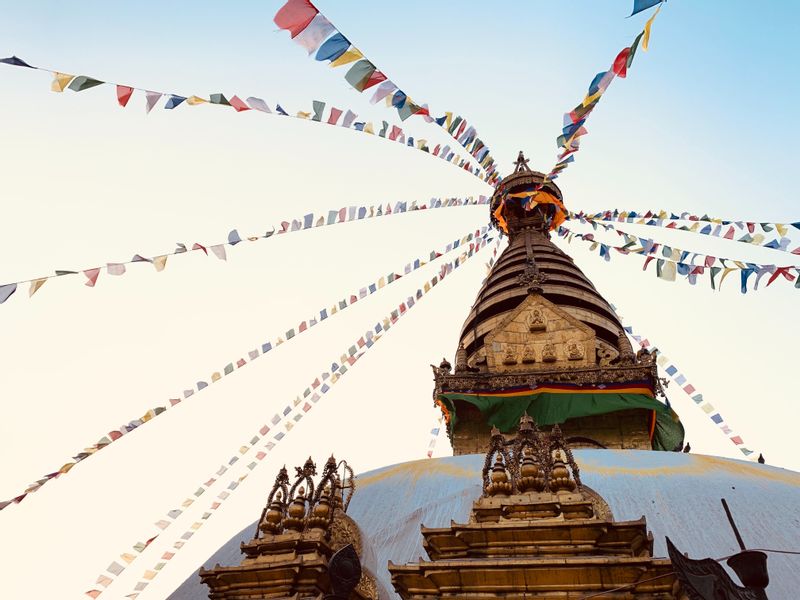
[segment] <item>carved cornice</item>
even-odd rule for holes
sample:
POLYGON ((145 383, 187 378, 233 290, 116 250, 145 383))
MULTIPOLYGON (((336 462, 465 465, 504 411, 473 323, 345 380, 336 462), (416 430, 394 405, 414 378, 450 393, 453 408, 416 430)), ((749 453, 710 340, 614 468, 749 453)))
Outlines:
POLYGON ((652 384, 655 394, 663 394, 655 363, 644 364, 595 367, 560 368, 552 371, 489 373, 475 373, 471 372, 449 373, 440 369, 434 369, 434 379, 435 383, 434 400, 443 390, 452 391, 502 390, 507 388, 538 385, 544 383, 570 383, 578 385, 647 381, 652 384))

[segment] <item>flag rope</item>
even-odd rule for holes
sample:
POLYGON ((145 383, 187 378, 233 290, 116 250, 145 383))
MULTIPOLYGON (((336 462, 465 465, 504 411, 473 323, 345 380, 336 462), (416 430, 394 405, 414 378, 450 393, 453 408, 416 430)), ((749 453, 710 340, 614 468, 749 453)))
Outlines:
POLYGON ((770 275, 767 287, 781 276, 789 282, 795 281, 795 288, 800 288, 800 266, 796 265, 776 266, 728 259, 680 249, 628 234, 609 224, 601 224, 605 230, 613 230, 625 238, 625 246, 615 246, 596 241, 593 233, 576 233, 563 226, 558 227, 558 235, 567 239, 568 244, 575 238, 590 244, 589 252, 599 248, 599 254, 606 262, 610 262, 612 249, 624 255, 638 254, 646 257, 642 270, 646 270, 651 261, 656 260, 656 273, 658 278, 668 281, 675 281, 678 274, 686 277, 691 285, 696 285, 697 275, 703 275, 708 270, 712 289, 720 289, 726 277, 735 270, 740 272, 741 292, 746 294, 749 277, 756 275, 753 291, 758 290, 758 284, 763 276, 770 275), (703 259, 703 264, 697 265, 693 261, 699 257, 703 259), (662 258, 656 258, 655 253, 661 247, 662 258), (717 286, 716 277, 721 271, 722 275, 717 286), (797 275, 790 274, 790 270, 797 270, 797 275), (721 266, 714 266, 718 260, 721 266), (683 262, 688 258, 689 262, 683 262))
POLYGON ((38 291, 47 280, 83 273, 87 279, 85 285, 95 288, 100 272, 104 270, 110 275, 124 275, 127 266, 136 263, 151 263, 158 273, 164 270, 168 257, 201 250, 207 257, 209 249, 220 260, 227 260, 226 247, 232 247, 245 241, 254 242, 278 235, 366 219, 382 217, 394 214, 460 206, 474 206, 487 204, 489 199, 485 196, 477 197, 439 199, 431 198, 429 207, 426 203, 419 206, 415 200, 409 205, 407 201, 395 202, 394 209, 389 203, 384 210, 383 205, 354 206, 328 211, 327 215, 310 213, 305 215, 300 219, 294 219, 290 222, 285 220, 280 223, 280 231, 273 225, 271 230, 262 235, 252 235, 242 239, 237 229, 230 231, 226 242, 211 244, 201 244, 196 242, 189 248, 185 243, 177 243, 176 249, 171 252, 147 257, 136 253, 131 260, 117 263, 106 263, 106 267, 97 267, 78 271, 68 270, 56 270, 55 274, 31 279, 26 279, 0 285, 0 305, 9 299, 20 285, 30 283, 29 298, 38 291))
MULTIPOLYGON (((222 93, 210 94, 208 99, 196 95, 186 96, 104 81, 85 75, 76 76, 48 68, 34 66, 15 56, 0 58, 0 63, 49 73, 53 78, 50 91, 62 92, 66 89, 78 92, 102 85, 116 86, 117 101, 122 108, 126 107, 134 91, 144 92, 146 100, 145 110, 149 114, 162 98, 167 98, 163 108, 169 110, 175 109, 184 102, 191 106, 209 104, 232 108, 238 113, 253 110, 260 113, 289 117, 337 126, 340 118, 344 115, 341 127, 383 138, 432 155, 437 156, 424 144, 414 144, 413 137, 409 136, 407 144, 405 132, 395 124, 390 131, 388 122, 384 121, 384 128, 376 135, 372 122, 357 121, 358 116, 349 109, 343 110, 331 105, 327 118, 322 119, 326 103, 316 100, 312 101, 312 111, 298 111, 294 114, 289 113, 276 102, 274 112, 263 99, 251 96, 244 100, 235 95, 229 99, 222 93)), ((439 156, 455 166, 468 172, 482 181, 486 181, 486 175, 480 172, 479 167, 473 167, 465 160, 453 156, 445 157, 439 156)))
POLYGON ((650 343, 648 339, 637 334, 631 326, 624 325, 624 318, 617 312, 616 308, 612 303, 611 307, 623 325, 624 331, 634 339, 640 347, 656 353, 656 363, 681 389, 686 395, 690 397, 696 406, 703 411, 726 437, 730 441, 750 460, 753 460, 754 451, 744 446, 744 442, 740 435, 732 435, 733 431, 722 415, 716 408, 703 398, 703 394, 698 391, 693 384, 689 382, 686 376, 680 372, 676 365, 661 351, 650 343))
MULTIPOLYGON (((361 288, 347 300, 346 298, 319 311, 319 317, 315 316, 307 321, 303 321, 295 328, 290 329, 282 336, 273 337, 247 353, 251 362, 264 354, 298 336, 320 322, 347 308, 359 300, 364 298, 391 284, 406 275, 448 254, 474 239, 486 234, 489 230, 489 225, 467 234, 449 243, 446 247, 431 251, 428 255, 414 259, 405 265, 402 275, 392 272, 361 288)), ((28 486, 24 492, 10 499, 0 502, 0 511, 13 504, 19 504, 29 494, 36 492, 49 482, 67 473, 79 463, 173 407, 209 386, 208 381, 199 381, 192 388, 183 390, 183 398, 171 398, 168 404, 149 409, 141 418, 131 420, 125 425, 116 430, 112 430, 91 446, 87 447, 59 469, 48 474, 28 486)), ((235 363, 231 362, 222 369, 222 374, 218 371, 209 376, 211 384, 245 366, 248 362, 243 358, 239 358, 235 363)))
MULTIPOLYGON (((177 509, 169 510, 165 517, 154 524, 161 532, 174 523, 183 511, 190 506, 214 484, 225 472, 258 444, 264 442, 272 431, 271 438, 255 456, 256 460, 248 464, 242 476, 233 478, 211 504, 200 520, 195 522, 173 543, 172 550, 162 555, 162 560, 151 569, 146 570, 128 598, 135 598, 163 569, 175 553, 183 547, 199 528, 203 526, 219 507, 274 448, 313 407, 348 370, 348 365, 352 367, 358 359, 382 337, 382 333, 389 329, 441 281, 486 246, 491 239, 488 232, 470 244, 469 250, 441 267, 438 273, 412 296, 363 335, 338 359, 342 364, 334 362, 330 369, 314 380, 319 386, 313 384, 293 401, 266 423, 245 443, 216 472, 192 494, 187 496, 177 509), (282 424, 285 431, 273 432, 282 424), (309 391, 318 387, 320 391, 309 391)), ((96 583, 106 589, 127 567, 114 560, 98 577, 96 583)), ((161 533, 157 533, 145 542, 139 542, 131 547, 140 555, 161 533)), ((137 555, 123 553, 120 558, 129 565, 136 559, 137 555)), ((92 598, 98 598, 104 590, 94 588, 84 593, 92 598)))
POLYGON ((582 212, 569 214, 571 219, 590 224, 595 230, 597 225, 604 226, 603 222, 611 222, 624 223, 684 231, 707 236, 720 238, 800 255, 800 245, 789 251, 789 244, 793 241, 785 235, 790 231, 790 227, 800 230, 800 222, 792 223, 778 223, 722 220, 706 216, 700 217, 684 212, 680 216, 662 211, 656 214, 649 210, 643 215, 633 212, 619 211, 615 210, 590 214, 582 212), (754 231, 757 224, 766 234, 776 231, 780 237, 765 241, 768 236, 754 231), (692 222, 691 226, 676 224, 680 221, 692 222), (742 237, 736 238, 737 233, 743 233, 742 237))

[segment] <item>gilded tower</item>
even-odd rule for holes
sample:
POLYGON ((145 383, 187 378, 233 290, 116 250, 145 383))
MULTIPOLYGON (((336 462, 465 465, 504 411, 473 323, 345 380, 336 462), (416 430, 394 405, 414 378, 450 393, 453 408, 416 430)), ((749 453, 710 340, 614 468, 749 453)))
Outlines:
POLYGON ((454 454, 480 453, 489 441, 489 428, 495 426, 507 434, 526 411, 541 425, 560 424, 573 445, 606 448, 673 450, 683 445, 683 430, 675 414, 656 397, 662 392, 653 356, 643 351, 635 355, 615 312, 571 259, 550 241, 551 232, 564 220, 566 211, 559 187, 528 167, 521 152, 513 173, 502 180, 493 196, 490 210, 493 223, 508 235, 509 243, 482 286, 461 330, 454 371, 446 361, 434 371, 436 386, 433 398, 446 417, 454 454))

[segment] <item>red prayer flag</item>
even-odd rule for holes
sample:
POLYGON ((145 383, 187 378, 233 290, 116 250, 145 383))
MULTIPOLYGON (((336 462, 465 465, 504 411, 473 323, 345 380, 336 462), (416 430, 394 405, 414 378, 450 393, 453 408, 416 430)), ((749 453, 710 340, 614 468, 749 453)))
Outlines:
POLYGON ((380 70, 375 70, 364 85, 362 91, 367 89, 382 82, 386 80, 387 78, 380 70))
POLYGON ((192 250, 201 250, 207 255, 208 255, 208 251, 205 247, 198 243, 194 243, 192 247, 192 250))
POLYGON ((116 85, 116 90, 118 102, 120 106, 125 107, 130 99, 134 88, 128 86, 116 85))
POLYGON ((243 359, 239 359, 236 364, 237 364, 238 369, 239 368, 243 367, 246 363, 247 362, 243 359))
POLYGON ((237 112, 241 112, 243 111, 250 110, 250 107, 243 101, 235 95, 229 100, 229 104, 234 107, 237 112))
POLYGON ((740 436, 733 436, 730 438, 735 444, 740 445, 744 444, 743 443, 743 441, 740 436))
POLYGON ((335 125, 342 114, 342 111, 332 106, 329 118, 327 122, 328 124, 335 125))
POLYGON ((274 21, 278 27, 289 31, 291 38, 294 38, 303 31, 319 12, 308 0, 289 0, 286 4, 278 10, 274 18, 274 21))
POLYGON ((87 282, 84 284, 89 287, 94 287, 98 278, 100 270, 99 268, 93 268, 95 269, 90 269, 83 271, 87 278, 87 282))
POLYGON ((722 236, 726 239, 732 240, 734 233, 734 229, 732 225, 726 233, 722 236))
POLYGON ((622 78, 625 78, 627 74, 627 65, 628 57, 631 50, 629 46, 621 51, 615 59, 613 65, 612 69, 614 74, 622 78))
POLYGON ((108 437, 113 441, 114 441, 120 438, 123 434, 119 431, 115 430, 108 433, 108 437))

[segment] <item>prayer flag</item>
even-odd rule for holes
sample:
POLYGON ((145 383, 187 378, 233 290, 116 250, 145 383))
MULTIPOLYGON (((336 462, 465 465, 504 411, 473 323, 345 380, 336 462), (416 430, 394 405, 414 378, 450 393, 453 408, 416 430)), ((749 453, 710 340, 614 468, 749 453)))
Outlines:
POLYGON ((625 78, 627 74, 628 58, 632 49, 629 47, 623 49, 617 56, 614 61, 613 66, 613 73, 622 78, 625 78))
POLYGON ((363 54, 356 48, 351 46, 350 48, 330 63, 330 67, 337 67, 345 65, 363 58, 363 54))
POLYGON ((651 30, 652 24, 654 20, 658 14, 660 10, 661 6, 659 6, 654 13, 650 19, 646 22, 643 33, 644 33, 642 40, 642 47, 644 51, 648 50, 649 41, 651 30))
POLYGON ((146 111, 148 114, 157 103, 162 95, 160 92, 156 92, 146 91, 146 111))
POLYGON ((8 64, 13 66, 17 66, 31 68, 37 68, 30 65, 23 60, 15 56, 0 59, 0 63, 8 64))
POLYGON ((326 40, 319 48, 315 57, 316 61, 332 61, 337 59, 343 55, 351 45, 348 39, 338 32, 326 40))
POLYGON ((107 271, 109 275, 119 276, 124 274, 126 272, 126 268, 124 264, 118 263, 107 263, 107 271))
POLYGON ((168 255, 160 255, 162 256, 157 256, 153 258, 153 264, 157 272, 160 272, 164 270, 167 261, 168 255))
POLYGON ((98 278, 100 270, 99 268, 84 270, 83 272, 87 278, 87 282, 84 284, 89 287, 94 287, 98 278))
POLYGON ((235 94, 230 100, 230 104, 237 112, 241 112, 245 111, 250 110, 250 107, 235 94))
POLYGON ((252 109, 267 113, 272 113, 265 101, 259 98, 253 97, 248 97, 246 101, 252 109))
POLYGON ((215 104, 230 106, 230 103, 225 96, 221 93, 210 94, 210 103, 215 104))
POLYGON ((192 105, 198 105, 203 103, 207 103, 209 101, 194 95, 193 95, 186 99, 187 104, 192 105))
POLYGON ((316 51, 320 45, 335 29, 325 16, 318 12, 304 29, 297 36, 293 36, 295 42, 304 47, 309 55, 316 51))
POLYGON ((73 75, 66 74, 57 72, 53 72, 53 80, 51 84, 51 90, 55 92, 63 92, 63 91, 74 77, 73 75))
POLYGON ((346 81, 353 87, 360 92, 362 92, 366 89, 368 81, 376 71, 376 67, 369 60, 363 59, 357 62, 350 68, 345 76, 346 81))
POLYGON ((166 109, 173 109, 180 105, 180 104, 186 100, 186 97, 179 96, 172 94, 168 99, 164 107, 166 109))
POLYGON ((291 37, 294 38, 300 34, 311 22, 317 15, 319 11, 307 0, 289 0, 286 4, 278 10, 274 18, 275 24, 281 29, 289 31, 291 37))
POLYGON ((33 280, 30 285, 29 292, 29 297, 36 293, 41 286, 46 282, 46 277, 41 279, 33 280))
POLYGON ((77 76, 72 80, 68 86, 68 88, 72 90, 77 92, 86 90, 99 85, 103 84, 105 82, 85 76, 77 76))
POLYGON ((661 3, 664 0, 634 0, 633 10, 630 16, 632 16, 636 14, 654 6, 661 3))

